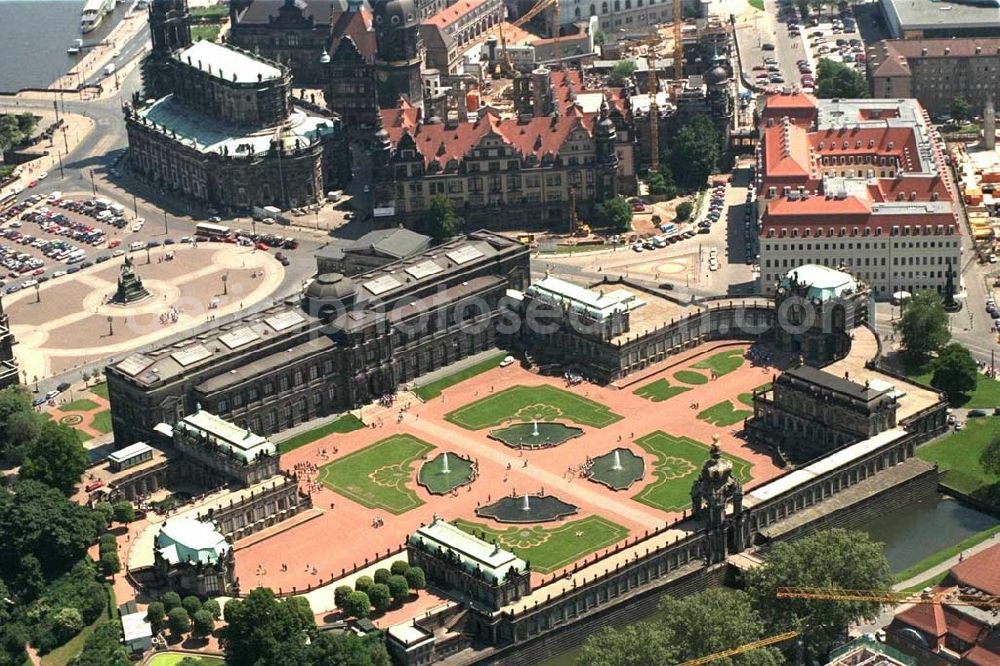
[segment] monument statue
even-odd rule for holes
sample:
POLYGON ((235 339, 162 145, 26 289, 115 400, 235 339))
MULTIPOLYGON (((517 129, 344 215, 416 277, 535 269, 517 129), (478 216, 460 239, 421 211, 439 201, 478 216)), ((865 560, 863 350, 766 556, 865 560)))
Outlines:
POLYGON ((115 294, 112 298, 111 302, 124 305, 134 303, 144 299, 150 297, 150 294, 143 285, 141 279, 135 274, 133 263, 130 257, 126 256, 124 261, 121 267, 115 294))

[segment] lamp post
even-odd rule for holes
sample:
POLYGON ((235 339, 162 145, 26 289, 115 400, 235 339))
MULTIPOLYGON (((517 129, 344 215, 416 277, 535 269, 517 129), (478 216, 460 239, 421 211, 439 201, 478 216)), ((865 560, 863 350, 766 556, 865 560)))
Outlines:
POLYGON ((36 294, 36 303, 40 303, 40 284, 36 283, 34 287, 36 294))
POLYGON ((106 317, 109 327, 109 336, 113 336, 114 333, 113 328, 113 318, 110 314, 106 317))
POLYGON ((221 277, 223 286, 223 295, 228 295, 228 273, 224 273, 221 277))

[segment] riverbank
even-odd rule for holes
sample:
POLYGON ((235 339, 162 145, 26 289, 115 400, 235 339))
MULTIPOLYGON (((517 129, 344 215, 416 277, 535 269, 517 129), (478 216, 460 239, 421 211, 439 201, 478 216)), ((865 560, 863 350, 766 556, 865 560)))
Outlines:
POLYGON ((994 545, 1000 530, 1000 525, 996 525, 967 538, 954 545, 939 551, 921 560, 915 564, 895 574, 895 590, 906 590, 919 585, 923 587, 923 581, 937 578, 938 581, 946 575, 949 569, 966 557, 970 556, 994 545))

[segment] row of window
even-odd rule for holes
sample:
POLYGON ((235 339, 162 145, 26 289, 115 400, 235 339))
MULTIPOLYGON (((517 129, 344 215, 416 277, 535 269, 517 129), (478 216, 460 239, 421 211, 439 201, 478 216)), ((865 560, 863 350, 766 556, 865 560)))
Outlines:
MULTIPOLYGON (((842 226, 838 229, 830 226, 825 234, 823 227, 805 227, 801 231, 802 237, 807 238, 811 236, 820 237, 841 237, 872 236, 879 237, 883 235, 883 228, 879 226, 874 227, 868 226, 852 226, 848 233, 848 227, 842 226)), ((926 236, 953 235, 955 231, 955 225, 905 225, 901 226, 897 225, 892 226, 890 230, 890 236, 926 236)), ((766 238, 798 238, 800 234, 800 229, 796 227, 789 228, 785 227, 778 229, 772 227, 767 229, 766 238)))
MULTIPOLYGON (((764 268, 795 268, 804 264, 821 264, 825 266, 837 267, 841 266, 850 267, 887 266, 886 257, 877 258, 865 257, 863 263, 861 258, 842 258, 838 257, 808 258, 804 260, 800 258, 778 260, 764 259, 764 268)), ((892 257, 892 266, 943 266, 949 263, 944 256, 928 257, 892 257)))
MULTIPOLYGON (((816 250, 832 250, 887 250, 887 241, 876 242, 870 242, 822 243, 815 243, 816 250)), ((952 241, 916 241, 894 242, 893 249, 933 249, 938 248, 943 249, 950 248, 954 249, 959 247, 959 240, 952 241)), ((814 249, 814 243, 787 244, 765 243, 764 248, 769 251, 794 252, 810 251, 814 249)))

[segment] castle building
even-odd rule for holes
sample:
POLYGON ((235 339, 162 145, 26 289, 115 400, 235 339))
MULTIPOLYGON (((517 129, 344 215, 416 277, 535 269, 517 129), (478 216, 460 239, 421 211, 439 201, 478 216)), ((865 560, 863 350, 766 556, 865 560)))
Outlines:
MULTIPOLYGON (((586 98, 593 110, 585 110, 576 95, 582 92, 578 72, 559 72, 557 76, 543 68, 533 73, 526 89, 515 79, 515 104, 521 112, 517 118, 504 118, 492 107, 480 107, 474 120, 422 119, 418 110, 408 106, 382 112, 381 119, 386 136, 376 159, 375 207, 385 214, 375 217, 378 226, 418 227, 434 196, 449 197, 468 226, 494 228, 555 228, 569 230, 574 211, 578 220, 593 219, 597 205, 617 195, 621 179, 634 179, 634 173, 622 173, 620 154, 627 154, 630 168, 634 145, 627 134, 620 139, 607 99, 601 93, 586 98), (525 89, 530 91, 532 113, 523 113, 527 106, 525 89)), ((615 106, 623 104, 622 98, 610 97, 615 106)), ((627 113, 627 108, 617 108, 620 114, 627 113)))
POLYGON ((391 228, 375 230, 363 235, 356 240, 333 243, 317 251, 315 255, 318 275, 337 273, 350 277, 427 251, 431 244, 431 237, 405 229, 391 228))
POLYGON ((501 0, 458 0, 423 21, 420 26, 420 34, 426 49, 426 66, 451 74, 458 74, 461 54, 469 48, 469 44, 502 21, 505 13, 505 3, 501 0))
POLYGON ((116 444, 121 446, 138 441, 151 441, 158 423, 175 423, 203 408, 243 429, 266 436, 315 418, 362 405, 423 374, 495 346, 507 289, 523 289, 529 281, 529 247, 494 233, 479 231, 352 278, 337 274, 321 275, 307 287, 300 307, 278 306, 166 347, 132 355, 106 368, 116 444))
POLYGON ((235 559, 232 546, 211 522, 184 518, 165 521, 154 539, 153 583, 155 587, 168 588, 182 595, 192 594, 200 597, 227 596, 237 594, 239 589, 235 574, 235 559))
POLYGON ((244 210, 256 205, 276 205, 282 209, 316 203, 328 189, 340 187, 350 167, 344 159, 346 138, 338 118, 293 104, 290 69, 234 47, 205 41, 191 44, 187 0, 157 0, 150 5, 149 20, 154 46, 143 62, 144 94, 123 107, 134 175, 160 190, 228 210, 244 210))
POLYGON ((10 328, 9 315, 4 311, 2 300, 0 300, 0 390, 18 384, 20 380, 18 365, 13 352, 13 346, 16 342, 10 328))
POLYGON ((924 288, 944 292, 951 266, 961 266, 961 226, 958 221, 955 191, 940 141, 935 138, 927 113, 915 99, 820 99, 804 94, 772 94, 767 97, 762 113, 757 158, 757 202, 762 290, 772 294, 783 274, 806 263, 845 269, 871 287, 873 297, 888 300, 896 291, 916 292, 924 288))
POLYGON ((704 522, 708 539, 707 560, 714 563, 724 561, 728 553, 740 553, 750 545, 749 525, 743 506, 743 491, 741 483, 734 477, 732 462, 722 457, 716 434, 709 458, 704 463, 700 474, 693 483, 691 491, 692 509, 692 520, 704 522))
POLYGON ((420 18, 414 0, 375 0, 373 8, 376 49, 374 64, 374 72, 379 108, 396 108, 402 99, 412 107, 418 109, 423 107, 421 72, 425 56, 424 46, 420 31, 420 18))

